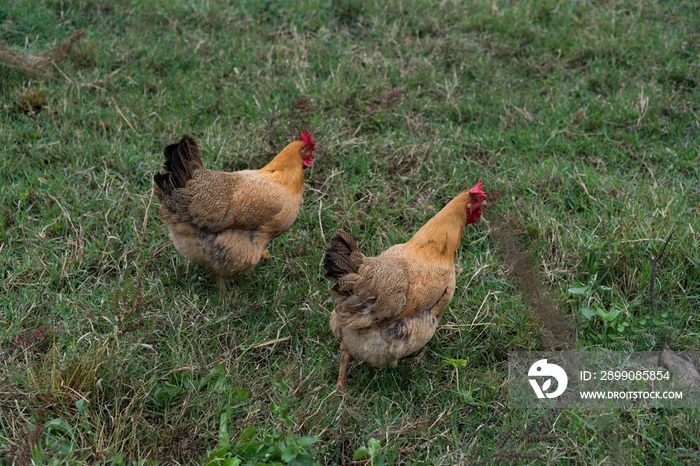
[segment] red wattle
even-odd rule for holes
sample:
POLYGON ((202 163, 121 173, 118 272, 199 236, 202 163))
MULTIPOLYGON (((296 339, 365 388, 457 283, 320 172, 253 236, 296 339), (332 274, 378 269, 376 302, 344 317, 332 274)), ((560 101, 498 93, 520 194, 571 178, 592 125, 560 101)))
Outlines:
POLYGON ((477 207, 479 208, 474 209, 468 216, 466 223, 467 224, 469 224, 474 223, 478 221, 482 214, 482 210, 481 207, 477 207))

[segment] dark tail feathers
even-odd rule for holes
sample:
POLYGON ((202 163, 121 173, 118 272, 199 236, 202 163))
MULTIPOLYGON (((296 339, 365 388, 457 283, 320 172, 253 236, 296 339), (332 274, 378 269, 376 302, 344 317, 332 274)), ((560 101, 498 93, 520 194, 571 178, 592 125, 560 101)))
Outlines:
POLYGON ((169 145, 164 150, 165 159, 166 159, 164 166, 166 171, 164 174, 158 173, 154 175, 154 182, 165 195, 170 195, 174 189, 183 188, 192 177, 194 171, 203 167, 196 140, 192 135, 185 134, 178 143, 169 145))
POLYGON ((355 241, 349 234, 342 230, 337 230, 337 233, 331 239, 327 247, 322 265, 326 271, 325 278, 334 283, 333 289, 337 288, 338 280, 343 276, 350 273, 357 273, 364 257, 355 241))

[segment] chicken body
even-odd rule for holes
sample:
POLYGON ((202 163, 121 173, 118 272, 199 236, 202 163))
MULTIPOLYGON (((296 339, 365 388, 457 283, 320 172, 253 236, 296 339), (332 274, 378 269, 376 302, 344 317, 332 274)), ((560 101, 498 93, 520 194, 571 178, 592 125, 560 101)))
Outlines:
POLYGON ((312 165, 313 142, 310 137, 291 143, 266 166, 259 170, 248 170, 231 173, 204 169, 195 138, 186 134, 179 143, 166 147, 166 174, 155 174, 155 191, 161 202, 159 214, 168 227, 170 236, 177 250, 187 259, 212 268, 222 290, 226 291, 224 278, 249 271, 266 255, 265 247, 270 239, 277 237, 289 230, 297 218, 302 201, 304 167, 312 165))
POLYGON ((357 275, 372 278, 367 287, 371 297, 362 301, 362 308, 358 308, 348 299, 341 296, 330 318, 330 325, 333 332, 353 358, 364 361, 376 367, 396 366, 399 359, 414 353, 424 346, 432 337, 442 317, 443 310, 455 293, 455 272, 451 264, 430 264, 412 259, 417 257, 406 243, 394 246, 377 257, 364 258, 357 275), (397 317, 404 313, 412 315, 397 317))
POLYGON ((481 214, 480 205, 485 196, 478 186, 457 196, 406 243, 393 246, 377 257, 367 257, 362 254, 354 240, 340 229, 331 240, 324 259, 325 277, 335 284, 330 291, 335 299, 334 310, 331 315, 330 326, 335 336, 340 339, 342 352, 340 372, 337 385, 344 388, 347 366, 350 360, 357 359, 378 367, 396 366, 398 360, 418 351, 432 338, 442 317, 443 311, 455 293, 457 252, 465 223, 476 222, 481 214))

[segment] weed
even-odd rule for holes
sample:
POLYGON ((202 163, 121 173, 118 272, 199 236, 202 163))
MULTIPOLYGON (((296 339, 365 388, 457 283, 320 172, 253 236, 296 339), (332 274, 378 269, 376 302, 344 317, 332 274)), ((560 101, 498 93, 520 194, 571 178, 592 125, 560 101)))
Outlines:
POLYGON ((115 326, 119 332, 129 333, 139 329, 144 324, 143 311, 162 298, 162 295, 154 297, 144 296, 142 293, 142 269, 138 273, 136 281, 136 295, 130 298, 127 297, 130 286, 128 279, 125 282, 124 287, 121 291, 117 289, 112 297, 111 306, 115 321, 115 326))
POLYGON ((307 448, 317 442, 318 438, 294 436, 291 432, 295 425, 289 414, 289 408, 294 399, 287 396, 291 388, 282 380, 278 380, 272 383, 282 398, 280 404, 270 403, 269 407, 273 420, 272 428, 259 432, 255 426, 251 426, 242 431, 237 441, 232 446, 228 429, 228 422, 231 417, 231 411, 230 407, 220 416, 218 449, 207 455, 205 466, 227 465, 236 466, 249 466, 261 464, 279 464, 280 460, 292 466, 321 466, 313 458, 307 448))
POLYGON ((470 386, 469 390, 460 389, 459 367, 466 366, 469 362, 468 360, 460 359, 444 359, 442 364, 448 365, 454 367, 456 375, 456 392, 467 402, 474 402, 473 394, 470 386))
POLYGON ((368 441, 368 447, 363 446, 359 447, 352 456, 352 460, 355 461, 369 458, 371 466, 374 466, 375 462, 375 458, 381 450, 381 445, 379 441, 371 437, 368 441))

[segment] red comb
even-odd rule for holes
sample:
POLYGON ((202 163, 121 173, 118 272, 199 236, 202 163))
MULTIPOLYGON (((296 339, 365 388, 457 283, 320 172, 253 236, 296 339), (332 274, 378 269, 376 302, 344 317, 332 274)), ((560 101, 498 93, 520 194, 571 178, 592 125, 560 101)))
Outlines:
POLYGON ((472 188, 468 191, 470 194, 474 194, 479 196, 479 198, 483 200, 487 197, 485 193, 482 191, 483 187, 482 181, 480 179, 479 182, 472 188))
POLYGON ((306 131, 304 131, 304 132, 300 134, 300 136, 299 140, 307 142, 309 145, 310 151, 314 152, 313 151, 315 146, 315 143, 313 139, 311 134, 306 131))

